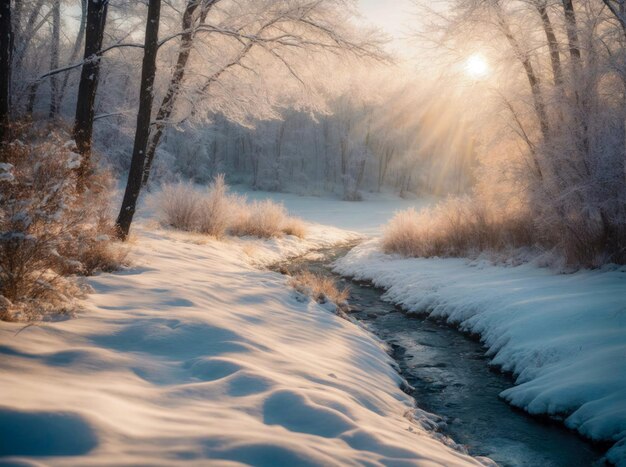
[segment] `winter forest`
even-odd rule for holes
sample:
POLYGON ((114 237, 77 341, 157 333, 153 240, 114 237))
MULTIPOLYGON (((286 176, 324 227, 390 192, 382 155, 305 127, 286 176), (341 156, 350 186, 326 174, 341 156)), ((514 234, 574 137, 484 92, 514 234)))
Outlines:
POLYGON ((626 0, 0 0, 0 449, 0 462, 9 465, 379 465, 626 466, 626 129, 626 0))

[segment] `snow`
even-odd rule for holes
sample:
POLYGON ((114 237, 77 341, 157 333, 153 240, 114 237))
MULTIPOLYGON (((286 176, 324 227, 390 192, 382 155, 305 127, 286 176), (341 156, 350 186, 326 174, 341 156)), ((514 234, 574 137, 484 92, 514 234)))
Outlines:
POLYGON ((244 195, 250 200, 259 199, 271 199, 277 202, 283 203, 289 212, 310 222, 328 225, 370 236, 380 234, 384 225, 391 219, 396 211, 407 209, 413 207, 418 210, 435 202, 438 198, 433 196, 411 199, 403 199, 389 193, 364 193, 364 202, 344 201, 328 195, 320 196, 302 196, 295 194, 259 191, 255 191, 236 185, 233 190, 244 195))
POLYGON ((516 385, 500 394, 506 401, 533 414, 545 414, 564 418, 565 425, 594 440, 611 440, 617 442, 608 453, 607 458, 619 466, 626 466, 626 268, 613 267, 595 271, 585 270, 572 274, 560 274, 529 264, 514 267, 496 266, 484 261, 470 261, 462 259, 407 259, 381 253, 378 240, 372 239, 358 246, 335 264, 336 272, 371 282, 387 291, 383 298, 408 310, 446 321, 465 331, 480 335, 493 364, 515 375, 516 385))
POLYGON ((212 240, 199 236, 158 229, 146 219, 133 232, 132 268, 116 274, 103 274, 88 280, 93 290, 84 303, 84 310, 72 319, 45 322, 26 327, 16 323, 0 323, 0 453, 11 456, 5 462, 23 465, 206 465, 208 460, 217 465, 393 465, 450 466, 489 464, 451 449, 442 438, 423 429, 430 417, 414 407, 413 400, 399 389, 402 381, 381 342, 354 324, 295 294, 283 276, 257 267, 317 247, 354 239, 354 234, 312 225, 306 242, 291 238, 268 241, 249 239, 212 240))

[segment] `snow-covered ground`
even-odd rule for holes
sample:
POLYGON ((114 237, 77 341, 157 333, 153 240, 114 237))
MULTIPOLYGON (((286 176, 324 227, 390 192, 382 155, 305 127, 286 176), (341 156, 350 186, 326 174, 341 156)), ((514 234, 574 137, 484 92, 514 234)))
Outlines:
POLYGON ((414 407, 412 399, 400 390, 401 381, 381 343, 365 331, 312 302, 295 295, 282 276, 254 267, 259 263, 266 263, 334 242, 350 240, 354 235, 331 228, 311 227, 311 236, 305 242, 292 238, 270 241, 231 239, 224 242, 158 229, 144 221, 134 232, 133 267, 119 274, 103 274, 88 280, 94 291, 85 302, 85 310, 73 319, 32 325, 0 322, 0 453, 13 456, 0 461, 4 465, 134 465, 211 464, 222 465, 417 465, 428 466, 479 465, 479 461, 455 451, 420 427, 429 417, 414 407))
POLYGON ((414 312, 425 313, 434 318, 443 319, 466 331, 480 335, 494 364, 515 375, 517 384, 501 394, 507 401, 534 414, 547 414, 564 418, 566 425, 593 439, 617 442, 607 455, 610 460, 620 466, 626 465, 626 268, 578 272, 574 274, 557 274, 530 264, 513 267, 496 266, 484 261, 469 261, 461 259, 406 259, 381 253, 377 240, 371 240, 358 246, 336 263, 336 272, 369 281, 386 290, 384 298, 414 312))
POLYGON ((364 201, 360 202, 344 201, 335 196, 328 195, 318 196, 301 196, 289 193, 254 191, 241 187, 234 187, 234 191, 244 195, 251 200, 268 198, 284 204, 290 213, 315 223, 334 226, 339 228, 357 232, 368 236, 380 234, 384 225, 391 219, 396 211, 413 207, 418 210, 435 202, 438 198, 433 196, 413 199, 402 199, 395 195, 387 193, 363 193, 364 201))

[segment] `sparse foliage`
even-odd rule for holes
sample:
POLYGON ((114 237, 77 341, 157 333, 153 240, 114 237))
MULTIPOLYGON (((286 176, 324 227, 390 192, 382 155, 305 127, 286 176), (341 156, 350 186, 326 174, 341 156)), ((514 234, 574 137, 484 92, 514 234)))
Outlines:
POLYGON ((117 268, 123 259, 123 253, 117 251, 108 237, 112 224, 99 206, 106 206, 107 179, 104 175, 90 179, 89 188, 82 196, 78 196, 76 170, 81 156, 73 151, 73 143, 64 135, 58 133, 36 134, 27 128, 13 129, 18 138, 1 148, 3 162, 0 166, 0 198, 2 202, 0 213, 0 294, 5 305, 5 317, 33 318, 48 312, 72 308, 72 298, 79 290, 74 281, 68 280, 64 276, 77 273, 89 274, 99 269, 111 270, 117 268))

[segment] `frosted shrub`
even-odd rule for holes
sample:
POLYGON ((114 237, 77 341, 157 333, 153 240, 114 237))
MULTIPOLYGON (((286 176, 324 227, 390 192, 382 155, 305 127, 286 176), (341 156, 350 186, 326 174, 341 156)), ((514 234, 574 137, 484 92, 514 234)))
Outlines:
POLYGON ((34 143, 26 144, 17 140, 0 148, 0 197, 2 201, 0 211, 0 309, 3 319, 33 319, 52 311, 68 310, 72 308, 72 300, 80 291, 76 283, 62 276, 71 274, 92 272, 102 266, 105 260, 112 269, 116 260, 108 250, 110 241, 104 234, 113 227, 110 219, 98 216, 95 206, 105 206, 106 176, 90 174, 85 184, 85 190, 77 190, 77 169, 80 156, 72 151, 73 144, 66 142, 64 135, 54 134, 36 135, 26 128, 16 130, 17 136, 34 143))
POLYGON ((219 238, 223 237, 225 233, 232 221, 233 215, 233 207, 238 207, 238 200, 227 194, 227 188, 225 183, 223 174, 219 174, 215 179, 211 185, 207 194, 201 197, 197 203, 196 230, 201 233, 211 235, 219 238))
POLYGON ((388 253, 397 253, 411 257, 456 256, 470 256, 484 250, 499 251, 533 245, 535 240, 530 217, 521 210, 500 211, 494 207, 487 208, 484 203, 474 198, 451 198, 432 208, 417 212, 413 208, 397 213, 384 230, 382 241, 383 250, 388 253))
POLYGON ((305 238, 307 231, 305 223, 300 218, 288 216, 283 222, 281 229, 284 234, 289 235, 295 236, 299 238, 305 238))
POLYGON ((349 308, 347 301, 350 295, 349 288, 339 289, 335 283, 331 278, 305 271, 297 274, 290 279, 290 284, 299 292, 310 297, 317 302, 322 304, 330 302, 334 304, 341 311, 347 312, 349 308))
POLYGON ((240 236, 254 236, 264 238, 280 237, 283 233, 282 228, 284 223, 288 216, 285 207, 281 204, 274 203, 271 200, 255 201, 247 205, 247 209, 242 209, 230 231, 235 235, 240 236))
POLYGON ((164 185, 161 191, 153 200, 155 206, 159 213, 160 220, 164 224, 181 230, 190 231, 194 230, 200 206, 201 197, 191 183, 184 183, 180 183, 164 185))
POLYGON ((221 238, 227 233, 237 236, 255 236, 261 238, 279 237, 285 234, 302 238, 307 234, 304 222, 297 218, 288 216, 287 212, 283 205, 267 200, 247 203, 245 197, 230 194, 223 175, 218 175, 204 194, 189 183, 181 183, 165 185, 159 194, 154 196, 151 202, 159 214, 161 223, 181 230, 197 232, 221 238))

